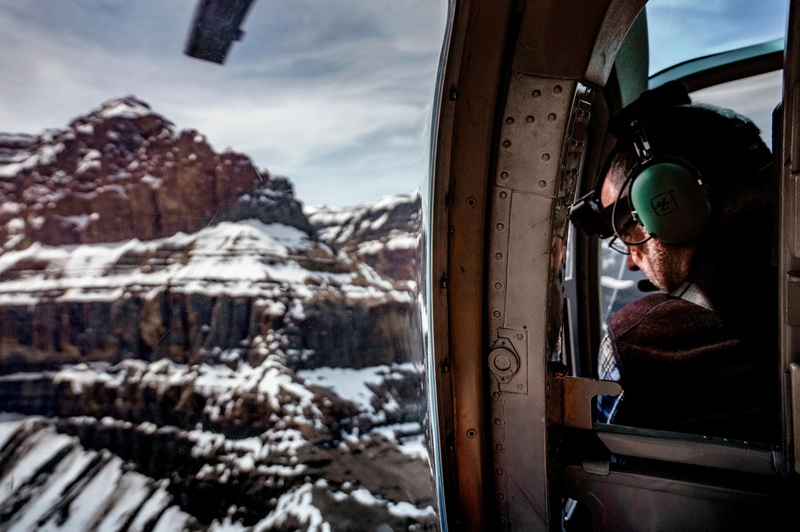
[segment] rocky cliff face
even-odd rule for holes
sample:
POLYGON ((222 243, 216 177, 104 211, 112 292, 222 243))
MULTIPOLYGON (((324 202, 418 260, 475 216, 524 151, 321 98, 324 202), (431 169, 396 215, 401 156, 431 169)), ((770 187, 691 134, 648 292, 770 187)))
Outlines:
POLYGON ((334 215, 339 222, 324 221, 319 209, 309 223, 287 180, 256 169, 245 155, 215 153, 198 132, 180 131, 137 98, 111 101, 65 128, 37 136, 0 134, 0 399, 0 432, 0 521, 2 530, 373 530, 384 525, 396 530, 436 529, 435 498, 422 430, 426 413, 421 325, 416 306, 413 262, 418 258, 419 196, 395 198, 334 215))
POLYGON ((0 134, 0 228, 0 241, 5 249, 21 249, 35 242, 50 245, 122 241, 133 238, 146 240, 170 236, 180 231, 193 232, 218 219, 234 219, 237 215, 261 219, 265 223, 281 223, 311 231, 287 180, 270 176, 266 171, 258 171, 246 156, 231 152, 216 154, 202 135, 192 130, 178 132, 172 123, 151 110, 147 104, 133 97, 107 101, 100 109, 75 120, 64 130, 48 130, 40 136, 0 134))
POLYGON ((400 280, 415 280, 420 267, 419 260, 422 255, 421 228, 422 205, 419 191, 408 195, 387 196, 372 204, 349 207, 306 207, 305 211, 311 223, 316 230, 320 239, 335 250, 341 250, 353 255, 387 277, 400 280))

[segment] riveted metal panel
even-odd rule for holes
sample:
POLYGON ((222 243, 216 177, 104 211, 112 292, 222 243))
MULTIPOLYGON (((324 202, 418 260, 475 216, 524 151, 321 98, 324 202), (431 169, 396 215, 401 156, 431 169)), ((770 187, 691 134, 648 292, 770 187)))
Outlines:
POLYGON ((490 379, 492 440, 494 456, 496 497, 500 523, 499 529, 546 530, 550 512, 548 499, 547 454, 547 362, 558 348, 553 339, 560 325, 562 271, 566 246, 566 218, 583 152, 591 107, 587 99, 588 89, 573 81, 539 77, 515 73, 512 77, 499 139, 498 164, 491 196, 492 208, 487 230, 489 240, 487 316, 490 345, 494 345, 501 330, 518 330, 527 341, 525 365, 527 372, 526 394, 521 394, 496 379, 490 379))
POLYGON ((561 149, 568 122, 570 106, 576 85, 574 81, 538 77, 514 73, 504 116, 495 182, 496 186, 550 198, 556 194, 556 182, 559 172, 561 149))

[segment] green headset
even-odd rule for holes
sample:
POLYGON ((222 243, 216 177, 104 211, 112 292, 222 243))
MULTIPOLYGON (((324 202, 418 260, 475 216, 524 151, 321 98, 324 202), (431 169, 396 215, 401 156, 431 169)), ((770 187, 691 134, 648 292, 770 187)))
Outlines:
POLYGON ((618 140, 615 148, 607 159, 593 191, 575 201, 570 210, 571 221, 588 234, 607 238, 613 236, 629 246, 643 244, 652 238, 668 244, 685 244, 697 241, 707 234, 711 227, 721 221, 715 215, 713 187, 719 187, 725 178, 764 172, 772 165, 772 154, 760 139, 758 128, 750 121, 727 110, 692 104, 685 87, 679 80, 644 93, 634 102, 614 116, 609 124, 609 130, 618 140), (613 204, 603 207, 601 200, 602 186, 616 155, 621 152, 634 152, 637 161, 628 172, 613 204), (650 233, 645 239, 636 242, 628 241, 620 234, 633 224, 640 224, 650 233))
POLYGON ((723 160, 733 158, 745 167, 735 170, 760 172, 771 165, 772 157, 767 147, 761 142, 758 129, 752 122, 741 117, 732 119, 722 110, 692 105, 684 84, 676 81, 642 94, 640 98, 613 118, 609 126, 612 133, 619 139, 618 149, 633 148, 638 160, 628 173, 612 209, 610 219, 612 234, 628 245, 642 244, 653 237, 666 244, 685 244, 695 242, 706 234, 713 222, 713 209, 709 194, 715 183, 703 178, 705 170, 719 180, 723 160), (703 149, 686 158, 689 152, 675 148, 686 142, 680 135, 688 127, 703 127, 712 124, 716 135, 708 135, 707 142, 702 142, 703 149), (620 203, 627 203, 625 211, 630 212, 630 219, 644 227, 650 234, 640 242, 627 242, 620 234, 624 228, 617 225, 619 218, 616 213, 620 203), (653 147, 647 133, 656 133, 653 147), (703 171, 696 164, 703 164, 703 171))
POLYGON ((643 226, 649 233, 648 237, 638 242, 628 242, 620 234, 622 228, 616 227, 616 213, 612 211, 611 223, 615 236, 628 245, 640 245, 653 237, 667 244, 684 244, 694 241, 704 234, 711 220, 711 206, 706 185, 697 169, 689 162, 675 156, 652 156, 643 125, 637 124, 638 136, 633 139, 639 160, 629 172, 613 206, 614 211, 628 188, 627 200, 633 221, 643 226))

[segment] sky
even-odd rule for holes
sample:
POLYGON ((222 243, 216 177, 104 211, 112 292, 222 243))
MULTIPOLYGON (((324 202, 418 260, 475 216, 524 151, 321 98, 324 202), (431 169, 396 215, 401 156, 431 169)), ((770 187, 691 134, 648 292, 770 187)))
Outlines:
MULTIPOLYGON (((384 195, 426 188, 431 108, 436 87, 437 68, 447 17, 447 0, 256 0, 243 26, 245 37, 231 47, 225 67, 184 56, 183 52, 197 0, 0 0, 0 123, 0 131, 30 133, 66 126, 72 119, 99 107, 106 100, 133 94, 183 129, 198 129, 219 152, 229 147, 252 158, 256 165, 293 180, 297 195, 307 205, 349 205, 373 201, 384 195)), ((653 0, 648 6, 651 48, 651 72, 690 58, 782 36, 787 0, 653 0)))
POLYGON ((199 129, 218 152, 228 147, 250 156, 257 165, 294 181, 297 196, 307 204, 348 205, 372 201, 386 194, 408 193, 422 186, 426 176, 430 117, 448 4, 441 0, 256 0, 243 25, 244 40, 234 43, 224 67, 183 55, 197 0, 0 0, 0 112, 0 132, 40 133, 44 128, 59 128, 110 99, 134 94, 182 129, 199 129))

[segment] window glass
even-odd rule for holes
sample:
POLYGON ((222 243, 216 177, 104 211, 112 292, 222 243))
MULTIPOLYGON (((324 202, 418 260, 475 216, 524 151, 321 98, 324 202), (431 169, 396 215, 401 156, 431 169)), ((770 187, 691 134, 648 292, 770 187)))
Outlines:
POLYGON ((685 61, 709 55, 752 45, 784 37, 788 7, 788 0, 767 0, 756 2, 745 0, 714 0, 699 2, 691 0, 651 0, 646 7, 649 39, 650 75, 685 61))
POLYGON ((427 181, 427 134, 447 13, 446 2, 294 1, 221 2, 226 6, 252 4, 222 66, 183 55, 198 6, 217 2, 106 1, 56 2, 0 2, 0 69, 0 323, 0 499, 4 525, 11 530, 431 530, 439 527, 434 470, 429 448, 426 370, 422 212, 427 181))
POLYGON ((696 91, 690 95, 693 101, 697 103, 704 103, 735 110, 753 121, 760 128, 762 138, 768 146, 772 147, 772 112, 781 100, 782 92, 783 71, 776 71, 737 80, 696 91))

